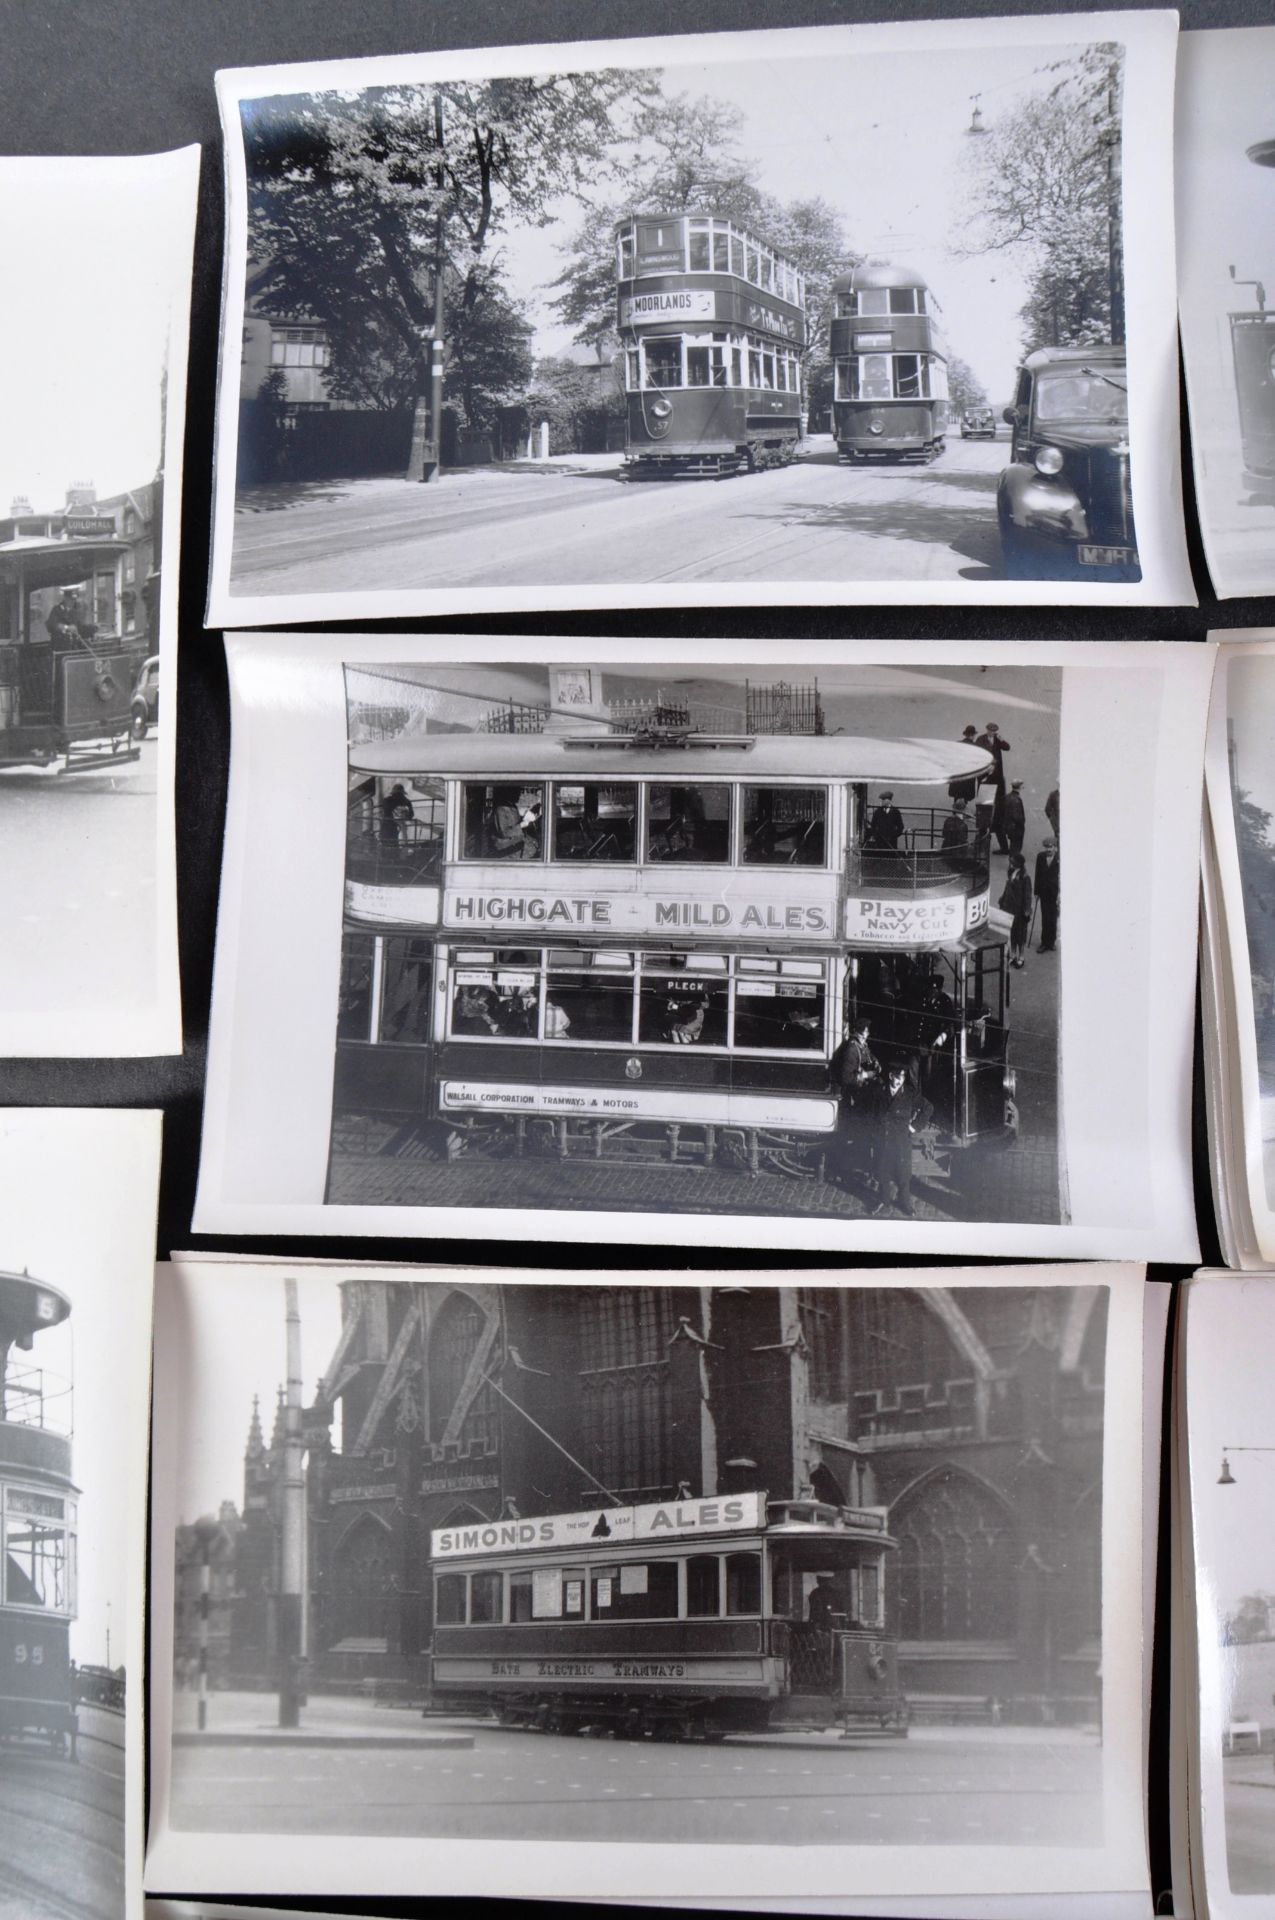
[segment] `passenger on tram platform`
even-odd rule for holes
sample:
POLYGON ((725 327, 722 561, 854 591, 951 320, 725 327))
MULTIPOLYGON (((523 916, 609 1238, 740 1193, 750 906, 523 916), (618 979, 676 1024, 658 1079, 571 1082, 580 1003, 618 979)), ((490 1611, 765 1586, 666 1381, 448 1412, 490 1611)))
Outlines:
POLYGON ((538 859, 540 852, 541 836, 538 804, 524 808, 519 787, 501 787, 494 790, 491 812, 487 826, 488 854, 496 859, 538 859))
POLYGON ((667 1039, 675 1044, 693 1045, 701 1039, 709 1003, 706 996, 693 1001, 670 999, 667 1003, 667 1039))
POLYGON ((880 795, 878 804, 871 816, 868 829, 867 845, 876 851, 899 852, 899 842, 904 832, 904 822, 902 814, 893 803, 893 791, 885 790, 880 795))
POLYGON ((453 1034, 466 1036, 501 1033, 502 1028, 492 1012, 492 994, 489 988, 479 985, 460 984, 452 1024, 453 1034))
POLYGON ((810 1625, 823 1629, 830 1629, 835 1619, 845 1617, 835 1577, 828 1573, 819 1573, 816 1578, 816 1583, 807 1600, 807 1620, 810 1625))
POLYGON ((379 838, 384 845, 398 846, 401 841, 403 828, 410 822, 415 820, 415 810, 403 784, 399 781, 381 798, 380 811, 379 838))
POLYGON ((958 796, 953 798, 952 811, 943 824, 941 842, 943 848, 950 851, 967 846, 969 841, 969 825, 966 813, 967 800, 958 796))

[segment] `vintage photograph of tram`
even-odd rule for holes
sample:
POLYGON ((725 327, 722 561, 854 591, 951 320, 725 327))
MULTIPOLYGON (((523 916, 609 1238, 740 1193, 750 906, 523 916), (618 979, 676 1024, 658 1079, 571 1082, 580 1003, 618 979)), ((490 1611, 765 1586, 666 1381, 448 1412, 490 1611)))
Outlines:
POLYGON ((682 678, 638 666, 453 668, 403 664, 346 668, 349 756, 342 971, 336 1007, 329 1204, 579 1208, 1056 1223, 1066 1219, 1058 1118, 1061 913, 1058 668, 834 667, 799 683, 715 670, 682 678))
POLYGON ((1154 23, 1121 16, 1110 37, 1079 41, 1059 19, 941 26, 619 42, 611 66, 583 68, 562 48, 548 77, 517 47, 417 61, 334 63, 218 76, 228 160, 228 284, 220 374, 217 506, 209 623, 229 626, 512 603, 529 586, 558 606, 610 599, 1020 599, 1033 581, 1070 600, 1187 579, 1169 515, 1134 516, 1134 492, 1173 463, 1160 432, 1177 404, 1171 389, 1131 412, 1125 340, 1142 338, 1156 269, 1124 222, 1124 194, 1170 131, 1172 64, 1161 75, 1154 23))
POLYGON ((0 1903, 17 1920, 72 1913, 82 1920, 125 1920, 140 1892, 141 1664, 152 1226, 159 1167, 159 1116, 9 1109, 0 1121, 0 1568, 0 1903))
POLYGON ((180 154, 133 160, 0 162, 0 244, 23 265, 21 285, 0 312, 0 860, 6 883, 0 934, 0 1055, 155 1054, 180 1048, 172 836, 172 743, 165 730, 170 715, 185 338, 197 158, 180 154), (73 291, 76 280, 93 289, 91 324, 73 291), (68 260, 76 262, 71 298, 63 289, 68 260))
POLYGON ((1275 584, 1275 255, 1269 240, 1275 223, 1275 119, 1270 108, 1275 77, 1275 27, 1194 32, 1182 38, 1176 150, 1182 338, 1187 376, 1197 503, 1210 573, 1220 598, 1267 593, 1275 584))
MULTIPOLYGON (((173 1586, 155 1605, 157 1853, 192 1888, 229 1836, 346 1836, 579 1841, 933 1850, 1104 1846, 1124 1787, 1104 1773, 1104 1710, 1140 1663, 1105 1627, 1104 1524, 1109 1409, 1141 1271, 1087 1266, 842 1274, 631 1275, 624 1285, 584 1284, 574 1275, 184 1260, 160 1272, 156 1329, 167 1387, 157 1415, 156 1554, 173 1586), (305 1779, 267 1730, 276 1725, 307 1736, 305 1779)), ((292 1886, 329 1886, 294 1843, 281 1856, 292 1886)), ((364 1887, 380 1883, 375 1846, 359 1854, 364 1887)), ((1137 1563, 1137 1512, 1119 1527, 1137 1563)), ((1139 1780, 1134 1706, 1128 1788, 1139 1780)))

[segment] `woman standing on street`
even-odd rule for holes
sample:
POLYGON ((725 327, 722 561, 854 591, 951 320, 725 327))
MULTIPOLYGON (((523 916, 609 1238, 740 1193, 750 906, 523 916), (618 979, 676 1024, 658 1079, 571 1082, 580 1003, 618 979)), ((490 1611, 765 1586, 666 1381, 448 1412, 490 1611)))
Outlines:
POLYGON ((1010 966, 1021 970, 1025 964, 1024 957, 1030 933, 1033 898, 1032 882, 1027 872, 1024 855, 1013 852, 1010 856, 1006 882, 998 903, 1001 909, 1012 916, 1010 935, 1010 966))

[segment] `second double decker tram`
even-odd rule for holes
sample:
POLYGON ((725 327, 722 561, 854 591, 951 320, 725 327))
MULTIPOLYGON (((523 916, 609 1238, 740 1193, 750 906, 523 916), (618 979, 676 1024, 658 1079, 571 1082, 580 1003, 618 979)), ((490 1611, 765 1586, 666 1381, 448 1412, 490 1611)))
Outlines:
POLYGON ((936 301, 923 276, 908 268, 881 262, 867 262, 834 282, 831 348, 834 364, 834 430, 840 456, 854 463, 874 459, 931 461, 944 451, 948 412, 947 361, 936 301))
POLYGON ((627 412, 627 462, 631 478, 719 477, 790 462, 797 453, 803 426, 802 354, 806 343, 805 290, 802 273, 771 247, 730 220, 708 214, 639 215, 622 223, 616 232, 617 320, 622 346, 627 412))
POLYGON ((412 1128, 417 1149, 439 1154, 494 1148, 605 1158, 662 1157, 821 1177, 839 1119, 835 1057, 853 1017, 867 1018, 880 1056, 906 1058, 952 1147, 1004 1134, 1013 1123, 1005 936, 990 928, 987 832, 946 845, 947 786, 987 769, 983 750, 939 741, 820 738, 545 733, 537 736, 445 735, 352 748, 344 960, 337 1042, 335 1113, 394 1116, 412 1128), (881 782, 902 801, 894 844, 881 844, 871 825, 881 782))

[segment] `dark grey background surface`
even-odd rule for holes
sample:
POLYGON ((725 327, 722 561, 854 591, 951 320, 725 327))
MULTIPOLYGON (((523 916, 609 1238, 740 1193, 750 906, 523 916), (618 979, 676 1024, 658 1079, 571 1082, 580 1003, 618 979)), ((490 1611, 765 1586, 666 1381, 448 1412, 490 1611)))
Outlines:
MULTIPOLYGON (((954 5, 951 0, 873 0, 862 6, 826 0, 525 0, 353 0, 0 0, 0 149, 11 154, 135 153, 199 142, 203 145, 185 451, 177 756, 178 878, 186 1051, 173 1060, 0 1062, 0 1103, 163 1107, 165 1119, 158 1253, 194 1246, 228 1248, 236 1243, 191 1236, 229 737, 225 668, 220 636, 203 631, 222 233, 221 156, 212 76, 221 67, 471 46, 880 20, 1086 11, 1077 5, 954 5)), ((746 635, 828 640, 851 636, 1098 639, 1146 637, 1198 640, 1212 627, 1275 624, 1275 602, 1212 600, 1189 501, 1188 526, 1201 608, 1162 610, 1136 620, 1112 610, 890 609, 655 612, 361 624, 373 628, 522 635, 610 633, 616 636, 746 635)), ((636 1266, 686 1267, 685 1249, 610 1247, 600 1267, 587 1247, 465 1242, 321 1240, 289 1244, 287 1251, 341 1257, 552 1263, 606 1273, 636 1266)), ((1153 1885, 1167 1889, 1167 1595, 1162 1553, 1151 1811, 1153 1885)), ((1180 15, 1185 29, 1275 23, 1275 0, 1187 0, 1180 15)), ((1218 1261, 1196 1071, 1196 1186, 1204 1258, 1218 1261)), ((745 1250, 717 1255, 718 1265, 749 1265, 745 1250)), ((6 261, 0 293, 21 274, 21 262, 6 261)), ((814 1256, 784 1257, 788 1264, 817 1265, 814 1256)), ((1153 1272, 1174 1280, 1185 1270, 1163 1268, 1153 1272)), ((0 914, 10 910, 0 874, 0 914)))

